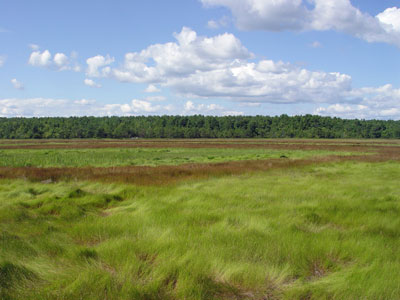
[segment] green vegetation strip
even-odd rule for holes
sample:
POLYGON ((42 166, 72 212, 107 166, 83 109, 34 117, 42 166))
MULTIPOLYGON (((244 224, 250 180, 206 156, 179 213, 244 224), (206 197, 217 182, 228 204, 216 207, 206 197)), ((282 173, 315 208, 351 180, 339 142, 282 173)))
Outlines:
POLYGON ((292 159, 310 158, 316 156, 339 155, 345 156, 350 155, 361 155, 361 153, 315 150, 310 151, 292 150, 255 149, 205 148, 198 148, 194 149, 186 148, 167 148, 163 149, 151 148, 106 148, 102 149, 42 149, 38 150, 26 149, 0 150, 0 166, 15 167, 24 167, 28 166, 43 167, 81 167, 86 166, 101 167, 124 166, 134 165, 141 166, 176 165, 187 163, 207 163, 246 160, 252 160, 276 158, 282 157, 292 159))
POLYGON ((309 166, 305 168, 275 170, 265 173, 207 180, 166 187, 139 187, 122 185, 78 182, 48 184, 32 183, 20 180, 0 180, 0 299, 164 299, 359 299, 397 299, 400 294, 400 199, 400 163, 377 163, 341 162, 343 163, 309 166))

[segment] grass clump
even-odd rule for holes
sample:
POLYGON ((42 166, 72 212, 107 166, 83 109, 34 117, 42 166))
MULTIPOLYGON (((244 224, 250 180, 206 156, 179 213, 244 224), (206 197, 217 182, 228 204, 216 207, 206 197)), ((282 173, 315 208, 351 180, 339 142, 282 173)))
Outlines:
POLYGON ((4 261, 0 263, 0 299, 9 300, 14 299, 14 294, 18 292, 18 288, 25 288, 24 284, 35 279, 37 277, 34 273, 23 266, 20 266, 8 261, 4 261))
POLYGON ((79 198, 84 197, 87 193, 79 188, 76 189, 72 191, 68 194, 68 198, 79 198))
POLYGON ((95 260, 98 258, 98 254, 96 250, 92 249, 84 249, 80 251, 78 255, 81 259, 90 260, 92 259, 95 260))

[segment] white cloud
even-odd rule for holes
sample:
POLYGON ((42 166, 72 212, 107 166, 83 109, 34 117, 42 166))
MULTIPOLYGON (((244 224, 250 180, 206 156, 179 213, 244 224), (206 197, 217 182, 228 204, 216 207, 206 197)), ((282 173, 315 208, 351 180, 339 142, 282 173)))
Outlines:
POLYGON ((383 24, 385 25, 387 31, 400 32, 400 8, 394 7, 387 9, 381 13, 376 16, 379 21, 383 24))
POLYGON ((330 115, 335 116, 339 115, 342 117, 352 118, 356 116, 363 116, 368 113, 368 107, 361 105, 345 105, 337 103, 338 104, 331 105, 325 108, 326 107, 320 107, 315 110, 316 115, 317 114, 324 115, 330 115))
POLYGON ((125 61, 123 67, 118 69, 112 69, 111 75, 118 80, 123 82, 146 83, 152 84, 159 83, 165 83, 168 78, 185 76, 197 71, 206 71, 220 68, 229 64, 234 60, 241 60, 251 58, 252 54, 248 51, 234 35, 226 33, 210 38, 197 36, 196 32, 188 28, 184 27, 181 32, 173 34, 178 43, 155 44, 139 52, 125 54, 125 61))
POLYGON ((80 99, 82 100, 77 100, 73 101, 74 104, 83 105, 88 105, 95 104, 96 101, 92 99, 80 99))
MULTIPOLYGON (((77 63, 73 61, 75 57, 68 58, 68 56, 63 53, 56 53, 53 57, 49 50, 45 50, 42 52, 39 50, 32 52, 29 58, 28 63, 33 66, 38 67, 44 67, 52 69, 57 71, 72 70, 78 72, 80 71, 80 67, 77 63)), ((38 49, 38 45, 31 44, 30 46, 33 50, 38 49)))
POLYGON ((244 115, 244 113, 240 111, 224 111, 223 114, 225 116, 239 116, 244 115))
POLYGON ((149 85, 148 85, 146 89, 145 88, 144 92, 149 93, 156 93, 162 91, 158 88, 156 88, 158 87, 152 84, 151 84, 149 85))
POLYGON ((42 52, 38 51, 35 51, 31 53, 28 63, 33 66, 42 67, 47 67, 51 65, 51 53, 47 50, 46 50, 42 52))
POLYGON ((106 115, 143 115, 164 114, 170 114, 174 108, 170 105, 154 105, 150 102, 146 100, 134 99, 128 104, 108 104, 104 106, 101 110, 107 112, 106 115))
POLYGON ((158 105, 154 106, 151 102, 143 100, 139 100, 136 99, 132 100, 131 107, 132 111, 136 113, 142 112, 153 113, 161 110, 161 106, 158 105))
POLYGON ((184 106, 184 113, 189 114, 205 114, 212 113, 216 115, 220 113, 223 109, 223 107, 217 104, 207 104, 209 105, 203 104, 195 104, 191 101, 187 101, 184 106))
POLYGON ((114 62, 114 58, 111 58, 108 54, 106 57, 99 55, 95 56, 87 59, 87 63, 88 67, 86 72, 87 76, 94 77, 107 76, 109 73, 110 68, 108 67, 107 66, 114 62))
POLYGON ((89 73, 95 76, 100 76, 112 77, 123 82, 142 82, 149 83, 152 90, 154 83, 171 88, 179 94, 191 97, 222 97, 243 101, 281 103, 304 102, 331 102, 335 100, 345 92, 351 89, 351 77, 345 74, 316 72, 300 68, 294 65, 287 63, 263 60, 256 63, 248 61, 255 56, 248 51, 234 35, 226 33, 212 37, 199 37, 193 30, 184 27, 180 33, 174 35, 178 43, 155 44, 139 52, 126 54, 123 68, 109 68, 106 72, 98 70, 98 65, 102 66, 114 60, 97 55, 95 66, 89 73))
POLYGON ((16 79, 15 78, 11 80, 11 82, 13 85, 15 89, 22 90, 24 89, 24 85, 16 79))
POLYGON ((231 115, 229 116, 238 115, 243 115, 244 113, 240 111, 228 110, 226 110, 223 106, 216 104, 208 104, 200 103, 196 104, 192 101, 188 100, 184 105, 182 113, 184 115, 191 115, 195 114, 208 115, 219 115, 226 116, 231 115))
POLYGON ((383 42, 393 44, 400 47, 400 10, 396 7, 387 9, 375 17, 362 12, 351 4, 350 0, 243 0, 239 1, 235 0, 201 0, 206 7, 217 6, 222 6, 230 9, 236 21, 236 25, 243 30, 256 30, 277 31, 292 30, 297 31, 316 30, 320 31, 325 30, 334 30, 346 33, 365 40, 369 42, 383 42))
POLYGON ((1 68, 4 64, 6 59, 5 56, 0 56, 0 66, 1 68))
POLYGON ((97 56, 88 60, 89 68, 87 73, 93 76, 102 76, 116 79, 122 82, 149 83, 147 91, 155 91, 155 83, 165 87, 169 87, 178 94, 189 97, 215 97, 233 99, 240 101, 255 102, 285 103, 302 102, 333 102, 346 91, 351 90, 351 77, 346 74, 317 72, 304 69, 287 63, 264 60, 257 62, 249 62, 255 56, 246 49, 234 35, 226 33, 212 37, 202 37, 192 30, 184 27, 180 33, 175 33, 174 36, 178 42, 152 45, 140 52, 130 53, 125 54, 125 62, 121 68, 111 68, 107 66, 107 71, 101 68, 115 61, 109 57, 97 56))
POLYGON ((179 93, 189 96, 191 95, 199 97, 223 97, 243 101, 277 103, 312 102, 329 102, 336 101, 337 97, 343 97, 344 92, 351 90, 351 77, 347 75, 338 73, 328 73, 311 71, 289 64, 264 60, 257 63, 244 62, 240 64, 227 67, 222 69, 203 72, 195 72, 185 77, 169 79, 167 84, 179 93))
POLYGON ((56 53, 53 60, 56 66, 61 70, 67 68, 68 62, 68 57, 63 53, 56 53))
POLYGON ((102 87, 102 86, 91 79, 84 79, 84 84, 88 86, 98 88, 102 87))

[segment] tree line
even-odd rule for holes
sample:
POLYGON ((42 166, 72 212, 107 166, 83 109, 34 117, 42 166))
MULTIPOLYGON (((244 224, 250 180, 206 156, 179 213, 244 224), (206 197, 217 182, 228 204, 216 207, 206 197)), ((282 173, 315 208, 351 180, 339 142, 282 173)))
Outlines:
POLYGON ((281 115, 272 117, 268 116, 225 116, 221 117, 197 115, 191 116, 164 116, 96 117, 52 117, 30 118, 0 118, 0 139, 47 139, 52 138, 59 139, 82 138, 132 138, 136 137, 143 138, 400 138, 400 121, 386 120, 353 120, 312 115, 294 116, 281 115))

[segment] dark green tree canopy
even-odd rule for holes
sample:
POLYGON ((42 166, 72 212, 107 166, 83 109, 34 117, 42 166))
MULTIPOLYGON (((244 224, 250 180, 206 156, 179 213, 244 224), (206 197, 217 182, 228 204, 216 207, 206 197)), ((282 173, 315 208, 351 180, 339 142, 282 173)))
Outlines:
POLYGON ((58 139, 81 138, 130 138, 134 137, 149 138, 400 138, 400 121, 368 120, 352 120, 311 115, 297 116, 290 117, 286 115, 272 117, 266 116, 228 116, 220 117, 196 115, 192 116, 164 116, 100 117, 73 117, 65 118, 61 117, 41 118, 0 118, 0 139, 43 139, 54 138, 58 139))

